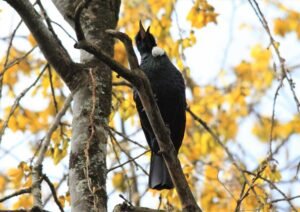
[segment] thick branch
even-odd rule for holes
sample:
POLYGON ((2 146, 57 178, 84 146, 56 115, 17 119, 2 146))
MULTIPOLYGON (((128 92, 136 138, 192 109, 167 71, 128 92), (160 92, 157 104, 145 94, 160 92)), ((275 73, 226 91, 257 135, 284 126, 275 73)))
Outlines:
POLYGON ((100 60, 104 62, 106 64, 117 73, 117 74, 126 79, 130 82, 138 80, 138 78, 137 74, 133 74, 133 71, 132 71, 128 69, 124 66, 113 60, 109 55, 104 52, 102 52, 101 48, 92 44, 91 42, 85 40, 77 42, 74 47, 79 49, 83 49, 88 52, 92 54, 100 60))
POLYGON ((126 48, 126 52, 127 52, 128 59, 131 69, 137 69, 139 66, 137 58, 133 48, 132 41, 129 36, 125 34, 115 30, 107 29, 109 30, 106 30, 107 33, 112 35, 113 37, 117 38, 122 41, 126 48))
POLYGON ((76 89, 80 80, 79 79, 75 80, 75 76, 77 76, 80 69, 71 59, 67 52, 57 39, 45 25, 42 18, 36 11, 31 3, 27 0, 18 1, 14 0, 4 0, 9 4, 16 10, 31 32, 36 40, 39 46, 45 57, 48 61, 55 69, 65 82, 72 91, 76 89))

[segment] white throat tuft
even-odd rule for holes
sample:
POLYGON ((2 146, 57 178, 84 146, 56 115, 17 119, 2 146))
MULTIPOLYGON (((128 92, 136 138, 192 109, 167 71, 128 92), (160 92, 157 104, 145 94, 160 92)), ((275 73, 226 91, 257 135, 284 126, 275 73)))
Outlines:
POLYGON ((161 48, 156 46, 152 48, 152 56, 154 57, 161 56, 165 54, 165 51, 161 48))

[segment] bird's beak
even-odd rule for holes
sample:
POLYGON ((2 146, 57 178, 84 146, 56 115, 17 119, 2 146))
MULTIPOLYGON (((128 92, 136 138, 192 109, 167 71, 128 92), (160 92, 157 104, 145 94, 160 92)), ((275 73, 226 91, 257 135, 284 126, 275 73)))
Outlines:
POLYGON ((139 33, 142 39, 144 39, 146 32, 143 26, 141 20, 139 23, 139 33))

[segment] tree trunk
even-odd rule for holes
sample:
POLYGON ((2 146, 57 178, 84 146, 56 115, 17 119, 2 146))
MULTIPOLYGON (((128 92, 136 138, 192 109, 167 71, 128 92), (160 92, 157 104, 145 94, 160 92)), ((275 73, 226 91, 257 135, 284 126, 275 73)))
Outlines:
MULTIPOLYGON (((107 124, 111 106, 111 70, 105 65, 97 60, 91 55, 83 51, 81 53, 81 62, 93 66, 92 73, 92 77, 89 70, 86 71, 87 79, 87 83, 79 88, 74 95, 74 101, 72 131, 72 135, 69 174, 69 186, 70 190, 72 211, 76 212, 79 211, 107 211, 106 176, 106 155, 107 133, 105 128, 107 124), (93 98, 93 91, 95 88, 96 94, 93 98), (85 152, 89 144, 88 155, 85 152), (90 137, 94 128, 94 135, 90 137)), ((81 22, 86 38, 96 44, 111 56, 113 55, 113 40, 105 32, 106 29, 112 29, 116 27, 120 3, 120 0, 92 0, 86 10, 81 13, 81 22)), ((69 23, 74 26, 73 20, 70 14, 74 14, 76 6, 79 1, 67 0, 63 1, 53 0, 55 5, 69 23)))

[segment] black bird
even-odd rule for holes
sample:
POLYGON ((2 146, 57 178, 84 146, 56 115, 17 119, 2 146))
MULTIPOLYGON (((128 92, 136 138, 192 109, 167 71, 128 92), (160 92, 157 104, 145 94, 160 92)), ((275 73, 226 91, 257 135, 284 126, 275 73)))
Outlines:
MULTIPOLYGON (((184 135, 186 118, 185 113, 186 106, 185 87, 184 79, 179 71, 172 63, 162 48, 157 47, 154 36, 150 32, 150 27, 145 31, 140 21, 140 28, 135 38, 138 50, 141 56, 141 62, 140 67, 145 73, 149 79, 153 91, 161 114, 164 121, 170 132, 171 139, 177 153, 182 143, 184 135)), ((134 98, 140 119, 141 125, 145 135, 148 144, 151 150, 151 159, 149 179, 149 187, 157 190, 174 188, 174 186, 167 168, 159 149, 158 144, 139 97, 136 89, 134 92, 134 98)))

